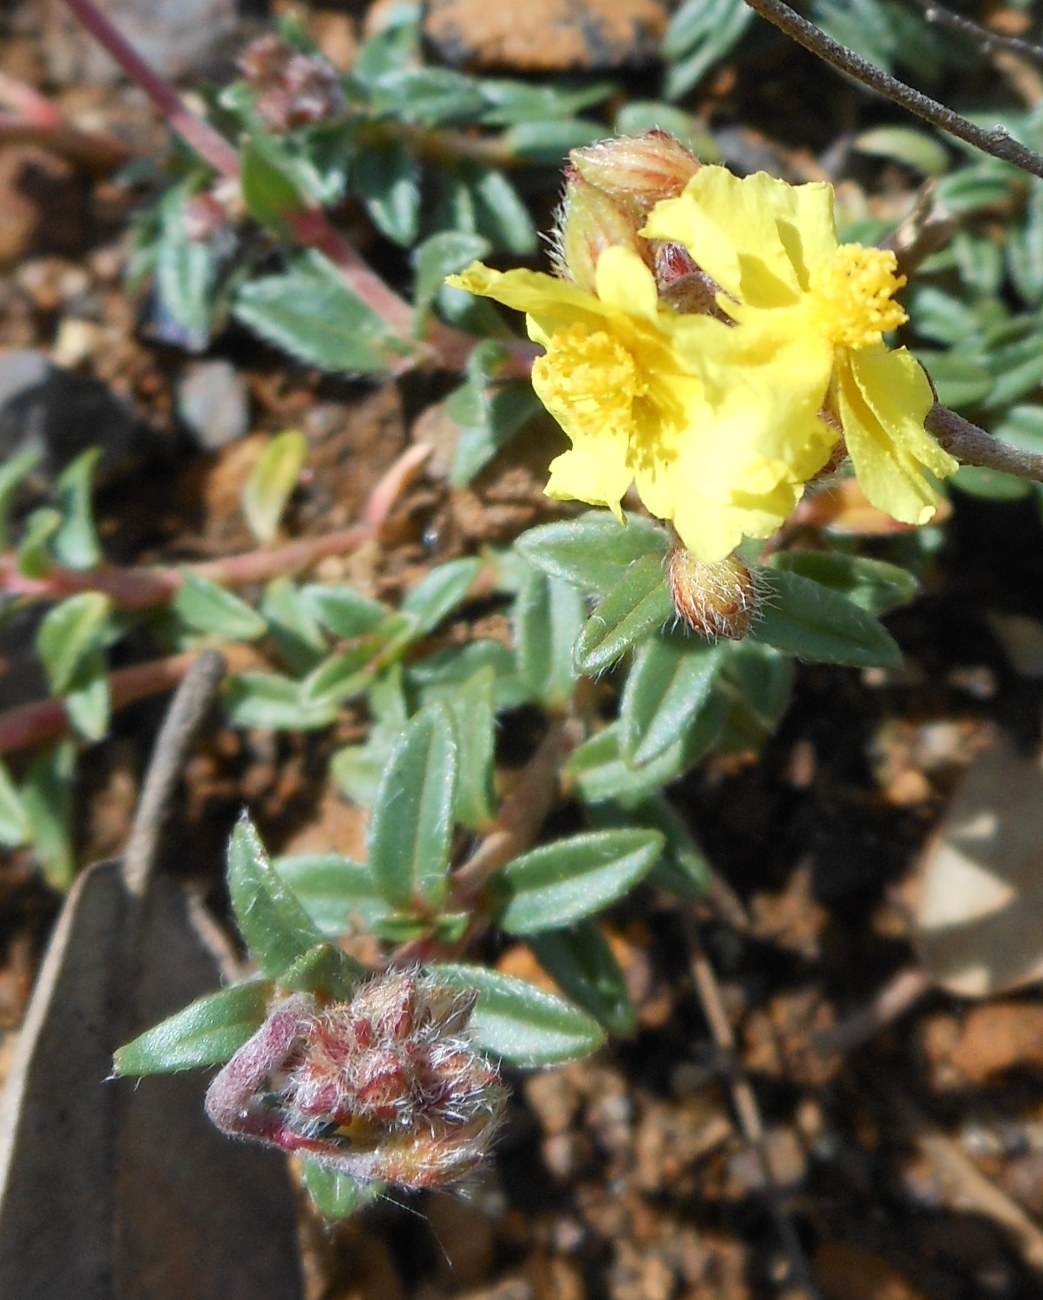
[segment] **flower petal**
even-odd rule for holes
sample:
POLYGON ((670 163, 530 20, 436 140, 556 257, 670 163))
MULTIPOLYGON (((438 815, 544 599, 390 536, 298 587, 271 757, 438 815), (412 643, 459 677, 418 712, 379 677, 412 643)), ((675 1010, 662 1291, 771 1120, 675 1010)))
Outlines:
POLYGON ((526 313, 542 323, 545 330, 553 328, 553 322, 571 323, 579 319, 601 319, 604 313, 595 297, 572 283, 544 273, 522 269, 500 272, 475 261, 460 274, 446 277, 446 283, 479 296, 490 297, 511 308, 526 313))
POLYGON ((604 308, 652 322, 657 321, 659 315, 658 294, 655 279, 650 269, 633 250, 620 246, 612 246, 602 252, 596 265, 596 285, 597 297, 604 308))
POLYGON ((722 167, 703 166, 691 180, 680 197, 656 204, 642 233, 647 237, 682 243, 700 266, 732 297, 754 307, 779 307, 793 304, 807 288, 809 266, 837 247, 832 187, 821 182, 794 187, 760 172, 740 180, 722 167))
POLYGON ((938 496, 924 473, 925 469, 942 478, 954 472, 959 464, 934 441, 924 428, 924 420, 934 400, 930 385, 921 367, 905 349, 890 352, 883 345, 838 354, 835 393, 846 444, 859 482, 870 502, 897 519, 910 524, 924 524, 934 515, 938 496))

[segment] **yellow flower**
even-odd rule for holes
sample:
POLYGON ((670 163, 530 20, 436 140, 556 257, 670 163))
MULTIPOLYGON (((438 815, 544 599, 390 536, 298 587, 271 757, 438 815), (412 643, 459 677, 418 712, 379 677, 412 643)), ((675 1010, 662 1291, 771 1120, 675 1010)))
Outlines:
MULTIPOLYGON (((794 348, 800 349, 806 375, 819 394, 819 404, 839 424, 859 482, 871 503, 900 521, 922 525, 933 516, 938 500, 924 470, 943 477, 954 472, 958 465, 924 430, 924 420, 935 399, 920 364, 903 348, 891 352, 882 341, 882 333, 904 323, 907 315, 892 297, 905 284, 891 252, 838 242, 834 220, 832 187, 820 183, 792 186, 761 173, 740 180, 721 167, 705 166, 696 173, 681 196, 658 203, 642 232, 647 238, 681 244, 722 290, 717 303, 734 323, 734 361, 750 374, 783 371, 794 348)), ((810 464, 818 434, 809 428, 793 446, 804 444, 810 464)))
POLYGON ((529 336, 547 350, 532 367, 534 390, 573 444, 551 463, 547 494, 609 507, 621 518, 620 499, 634 481, 647 509, 658 518, 672 521, 686 546, 707 563, 724 557, 746 536, 766 536, 780 525, 798 501, 806 481, 827 461, 838 434, 816 417, 825 386, 808 366, 800 341, 781 340, 770 375, 763 367, 736 368, 736 340, 741 332, 711 317, 681 314, 660 303, 654 276, 635 250, 612 246, 597 258, 594 293, 567 281, 525 269, 500 273, 476 263, 449 283, 527 313, 529 336))

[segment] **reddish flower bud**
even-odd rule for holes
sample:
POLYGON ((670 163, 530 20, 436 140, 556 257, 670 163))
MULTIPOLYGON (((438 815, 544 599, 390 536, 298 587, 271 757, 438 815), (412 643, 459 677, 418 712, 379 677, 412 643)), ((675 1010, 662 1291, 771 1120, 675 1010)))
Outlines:
POLYGON ((467 1026, 477 997, 473 991, 449 988, 417 970, 391 972, 362 986, 350 1003, 322 1004, 311 994, 296 994, 275 1004, 264 1023, 213 1080, 206 1097, 207 1114, 221 1130, 304 1155, 362 1181, 382 1181, 414 1190, 450 1182, 474 1168, 487 1153, 507 1096, 495 1068, 475 1052, 467 1026))
POLYGON ((677 615, 696 633, 713 640, 723 637, 740 641, 748 631, 757 609, 756 584, 752 573, 736 552, 721 561, 705 563, 678 544, 670 552, 668 558, 668 578, 677 615))
POLYGON ((670 135, 657 128, 641 135, 617 137, 571 151, 569 157, 574 169, 584 180, 630 208, 640 217, 647 215, 659 200, 677 197, 700 166, 694 155, 670 135))
POLYGON ((571 169, 566 170, 566 188, 557 216, 557 225, 551 236, 552 256, 558 274, 591 293, 596 292, 596 265, 601 254, 607 247, 620 246, 631 248, 651 267, 651 250, 648 242, 639 236, 640 223, 631 209, 621 204, 604 192, 588 184, 571 169))
POLYGON ((255 107, 266 128, 274 134, 281 134, 319 122, 344 110, 344 98, 337 69, 325 58, 295 50, 277 35, 269 34, 254 41, 244 49, 237 62, 244 80, 256 91, 255 107))

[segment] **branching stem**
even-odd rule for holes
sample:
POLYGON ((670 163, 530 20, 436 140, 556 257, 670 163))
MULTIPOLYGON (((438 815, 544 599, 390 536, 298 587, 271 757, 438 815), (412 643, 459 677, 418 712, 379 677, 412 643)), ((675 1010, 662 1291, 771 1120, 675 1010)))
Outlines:
POLYGON ((1043 177, 1043 157, 1014 140, 1005 129, 998 127, 988 130, 978 127, 952 110, 886 73, 827 35, 780 0, 745 0, 750 8, 821 59, 925 121, 991 155, 1038 177, 1043 177))
POLYGON ((993 437, 984 430, 940 404, 936 404, 928 414, 924 425, 943 448, 963 464, 990 469, 1043 483, 1043 455, 1017 448, 993 437))

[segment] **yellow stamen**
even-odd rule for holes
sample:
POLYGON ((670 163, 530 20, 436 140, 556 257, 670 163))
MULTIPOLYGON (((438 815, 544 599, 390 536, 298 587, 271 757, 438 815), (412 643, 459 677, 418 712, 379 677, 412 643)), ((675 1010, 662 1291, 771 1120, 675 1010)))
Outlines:
POLYGON ((896 274, 897 262, 894 251, 869 248, 856 244, 844 244, 811 269, 809 285, 819 326, 834 344, 857 349, 879 343, 883 332, 896 328, 909 318, 902 307, 891 299, 906 284, 906 276, 896 274))
POLYGON ((549 405, 567 408, 571 418, 587 432, 596 433, 607 425, 629 432, 633 424, 633 403, 647 393, 647 386, 630 352, 620 340, 604 330, 591 330, 584 325, 576 324, 554 334, 549 343, 547 353, 533 364, 533 379, 542 400, 549 405))

